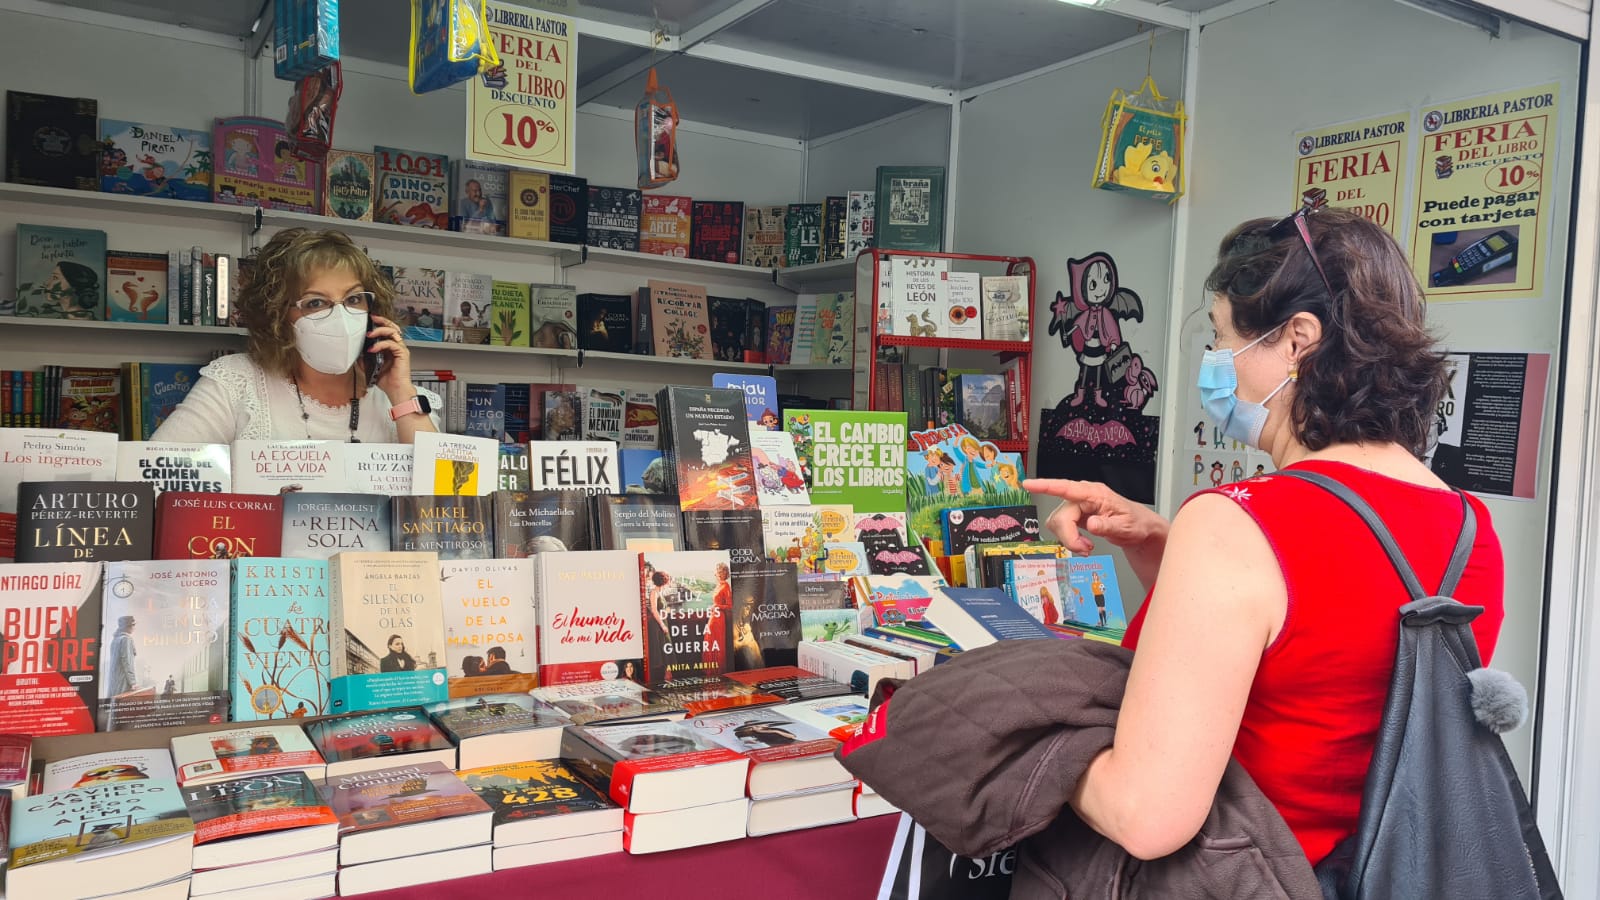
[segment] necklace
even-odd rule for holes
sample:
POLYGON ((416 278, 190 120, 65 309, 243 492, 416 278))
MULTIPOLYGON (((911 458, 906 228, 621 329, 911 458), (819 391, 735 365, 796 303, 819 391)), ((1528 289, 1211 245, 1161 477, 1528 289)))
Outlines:
MULTIPOLYGON (((349 442, 354 443, 360 442, 356 435, 360 417, 359 400, 359 385, 353 373, 352 396, 350 400, 349 430, 350 434, 349 442)), ((309 430, 309 415, 297 377, 292 377, 291 382, 294 388, 307 438, 312 439, 309 430)))

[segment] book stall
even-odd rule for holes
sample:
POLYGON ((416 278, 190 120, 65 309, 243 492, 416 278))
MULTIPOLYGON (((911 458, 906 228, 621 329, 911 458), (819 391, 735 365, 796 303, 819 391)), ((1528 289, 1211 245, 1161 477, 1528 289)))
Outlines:
MULTIPOLYGON (((874 691, 1004 640, 1122 642, 1145 590, 1118 551, 1070 552, 1048 526, 1055 502, 1022 489, 1027 477, 1096 480, 1169 514, 1192 492, 1261 474, 1271 459, 1223 436, 1188 383, 1206 344, 1201 284, 1227 226, 1318 191, 1421 247, 1421 276, 1460 365, 1461 414, 1442 409, 1438 473, 1496 501, 1509 581, 1576 565, 1572 544, 1554 538, 1553 454, 1595 450, 1554 427, 1567 352, 1596 326, 1562 324, 1567 293, 1594 282, 1592 260, 1559 268, 1574 238, 1566 208, 1600 209, 1575 183, 1581 39, 1563 13, 1530 25, 1484 12, 1508 32, 1473 85, 1394 99, 1369 85, 1329 88, 1328 108, 1253 120, 1235 87, 1258 82, 1285 24, 1352 36, 1384 27, 1422 43, 1437 18, 1390 0, 1355 0, 1352 25, 1311 1, 1005 0, 1006 17, 954 3, 928 4, 975 21, 946 60, 922 20, 885 2, 829 20, 797 0, 695 0, 671 15, 554 0, 276 0, 261 11, 146 0, 0 0, 0 72, 6 73, 0 274, 0 820, 6 899, 291 900, 330 897, 607 896, 644 885, 658 897, 1004 898, 1015 859, 954 858, 839 760, 869 718, 874 691), (297 229, 339 231, 372 262, 409 356, 416 408, 435 428, 384 441, 357 437, 358 384, 346 439, 313 438, 307 399, 289 376, 304 434, 238 435, 229 421, 162 427, 262 339, 258 312, 275 238, 297 229), (1524 178, 1542 166, 1550 199, 1485 232, 1426 227, 1447 205, 1430 135, 1480 107, 1437 99, 1491 94, 1548 114, 1518 152, 1524 178), (36 76, 52 44, 92 62, 59 77, 36 76), (1510 369, 1518 371, 1518 423, 1494 420, 1510 369), (1244 147, 1241 134, 1271 132, 1288 150, 1244 147), (1195 146, 1185 127, 1203 109, 1211 137, 1195 146), (1483 463, 1512 424, 1522 443, 1483 463)), ((1501 659, 1528 685, 1575 648, 1539 655, 1545 628, 1577 607, 1555 591, 1508 631, 1501 659)), ((1518 766, 1566 764, 1524 731, 1505 738, 1518 766)), ((1566 729, 1585 703, 1553 694, 1544 729, 1566 729)), ((1538 790, 1578 791, 1563 774, 1538 790)))

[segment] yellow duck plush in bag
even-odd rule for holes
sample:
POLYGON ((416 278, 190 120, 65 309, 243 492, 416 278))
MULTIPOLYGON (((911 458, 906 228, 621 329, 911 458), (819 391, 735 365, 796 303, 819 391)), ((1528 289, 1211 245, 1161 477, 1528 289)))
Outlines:
POLYGON ((1175 172, 1175 164, 1171 156, 1164 150, 1153 152, 1153 146, 1146 142, 1137 142, 1124 149, 1124 163, 1114 171, 1113 182, 1124 187, 1161 192, 1172 192, 1175 172))

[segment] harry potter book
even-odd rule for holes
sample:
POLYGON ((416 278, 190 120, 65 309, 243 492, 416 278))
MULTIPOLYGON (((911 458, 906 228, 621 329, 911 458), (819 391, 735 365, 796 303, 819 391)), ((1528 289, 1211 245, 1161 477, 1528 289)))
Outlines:
POLYGON ((317 784, 302 772, 282 772, 273 774, 248 775, 219 782, 181 788, 182 799, 195 825, 194 866, 201 870, 265 862, 334 848, 338 842, 338 820, 320 794, 317 784))
POLYGON ((241 494, 168 490, 156 499, 154 558, 166 560, 206 559, 221 560, 255 556, 279 557, 283 527, 284 497, 241 494))
POLYGON ((744 204, 740 202, 706 201, 693 201, 692 208, 691 244, 689 254, 692 258, 736 265, 740 263, 742 253, 744 204))
POLYGON ((554 242, 582 245, 587 242, 589 191, 586 179, 569 175, 550 174, 550 240, 554 242))
POLYGON ((171 738, 171 746, 178 782, 182 787, 226 781, 245 774, 262 775, 284 772, 300 772, 315 780, 321 780, 325 769, 323 760, 299 725, 278 724, 236 726, 203 733, 181 735, 171 738))
POLYGON ((17 488, 18 511, 16 561, 20 563, 76 562, 150 559, 152 551, 155 499, 153 486, 146 482, 62 482, 23 482, 17 488))
POLYGON ((232 567, 232 588, 230 662, 231 674, 231 720, 239 722, 267 719, 296 719, 325 714, 329 701, 330 654, 328 565, 324 559, 253 558, 236 560, 232 567))
POLYGON ((42 736, 93 732, 98 701, 102 568, 95 562, 54 562, 0 566, 0 634, 4 639, 0 662, 0 692, 9 698, 27 696, 32 703, 0 703, 0 733, 42 736))
POLYGON ((536 558, 536 606, 539 617, 539 684, 553 685, 600 679, 623 678, 643 682, 641 667, 643 652, 640 613, 639 553, 619 550, 539 554, 536 558))
POLYGON ((622 809, 577 776, 557 755, 553 753, 524 762, 466 768, 458 773, 462 780, 494 810, 494 841, 497 849, 603 834, 613 834, 617 852, 621 852, 622 809))
POLYGON ((169 779, 150 779, 101 785, 24 798, 12 813, 10 843, 12 850, 6 885, 8 898, 83 898, 103 895, 108 884, 130 892, 184 878, 192 870, 194 825, 185 807, 177 784, 169 779))
POLYGON ((363 493, 319 493, 293 492, 282 496, 282 539, 280 552, 248 554, 264 556, 280 555, 304 559, 326 559, 341 551, 388 551, 391 547, 391 500, 386 497, 363 493))
POLYGON ((600 549, 594 544, 588 496, 576 491, 503 491, 496 492, 493 499, 495 519, 495 557, 502 559, 531 557, 541 552, 600 549))
POLYGON ((537 669, 534 560, 525 559, 442 560, 439 568, 440 591, 444 610, 449 696, 463 697, 489 693, 525 692, 535 686, 537 669))
POLYGON ((487 559, 494 555, 494 515, 492 498, 476 496, 402 496, 392 498, 392 535, 390 546, 393 550, 430 552, 444 559, 487 559))
POLYGON ((449 223, 449 161, 447 156, 379 146, 374 151, 377 161, 377 188, 378 204, 374 213, 374 221, 425 228, 447 230, 449 223))
POLYGON ((376 161, 373 153, 335 149, 329 151, 324 166, 323 190, 321 201, 321 211, 324 216, 357 221, 372 221, 375 193, 376 161))
POLYGON ((307 735, 327 764, 326 780, 338 779, 377 769, 434 762, 453 768, 455 763, 455 746, 420 706, 409 706, 379 711, 351 713, 318 720, 305 725, 307 735))
POLYGON ((591 185, 589 191, 588 227, 587 242, 589 246, 619 250, 636 251, 640 250, 640 227, 643 197, 642 192, 634 188, 607 187, 591 185))
POLYGON ((101 640, 98 730, 105 731, 225 722, 228 712, 229 565, 226 561, 202 560, 107 562, 101 640))
POLYGON ((558 754, 561 730, 572 722, 570 716, 558 709, 537 702, 526 692, 485 694, 454 699, 430 706, 428 711, 435 721, 457 745, 457 769, 513 763, 520 760, 552 758, 558 754))
POLYGON ((341 553, 329 559, 332 712, 343 712, 437 702, 447 698, 444 621, 438 576, 437 553, 392 551, 388 553, 341 553))
POLYGON ((729 554, 725 551, 700 551, 648 552, 642 554, 641 571, 642 613, 645 632, 644 649, 646 684, 653 687, 674 678, 719 675, 728 668, 728 617, 732 608, 729 554))
POLYGON ((100 146, 97 131, 98 104, 94 99, 65 97, 19 91, 7 90, 6 181, 19 184, 93 191, 99 188, 98 167, 100 146))

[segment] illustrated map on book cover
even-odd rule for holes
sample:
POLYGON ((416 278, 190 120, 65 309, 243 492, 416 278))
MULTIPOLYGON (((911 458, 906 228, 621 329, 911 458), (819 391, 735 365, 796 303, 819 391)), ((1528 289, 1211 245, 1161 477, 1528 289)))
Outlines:
POLYGON ((670 440, 662 440, 669 464, 673 466, 680 507, 685 510, 756 508, 757 500, 743 395, 732 390, 669 386, 662 391, 662 414, 670 418, 668 425, 670 440))
POLYGON ((0 653, 0 733, 42 736, 93 732, 98 701, 102 571, 99 563, 43 563, 5 565, 0 571, 0 605, 3 609, 3 649, 0 653))
POLYGON ((785 410, 785 428, 794 438, 796 451, 809 485, 812 502, 822 504, 848 504, 858 513, 901 511, 906 508, 906 459, 907 415, 903 412, 859 412, 828 410, 785 410))
POLYGON ((222 559, 107 562, 102 637, 99 731, 225 722, 228 714, 229 563, 222 559))
POLYGON ((395 551, 387 553, 342 553, 329 560, 333 711, 344 712, 442 701, 447 695, 444 669, 446 654, 437 553, 395 551))
POLYGON ((326 713, 329 700, 330 641, 327 562, 319 559, 253 558, 233 562, 232 642, 230 652, 232 687, 231 720, 238 721, 307 717, 326 713))
POLYGON ((441 560, 439 574, 445 618, 447 671, 451 697, 507 692, 525 692, 535 686, 537 670, 534 561, 522 559, 441 560))
POLYGON ((709 551, 645 552, 642 557, 642 584, 646 638, 644 648, 647 684, 653 686, 684 676, 720 674, 727 669, 729 614, 732 608, 729 552, 709 551))
POLYGON ((103 147, 101 154, 101 191, 201 202, 211 201, 212 152, 211 133, 170 126, 159 126, 103 118, 99 121, 103 147))

